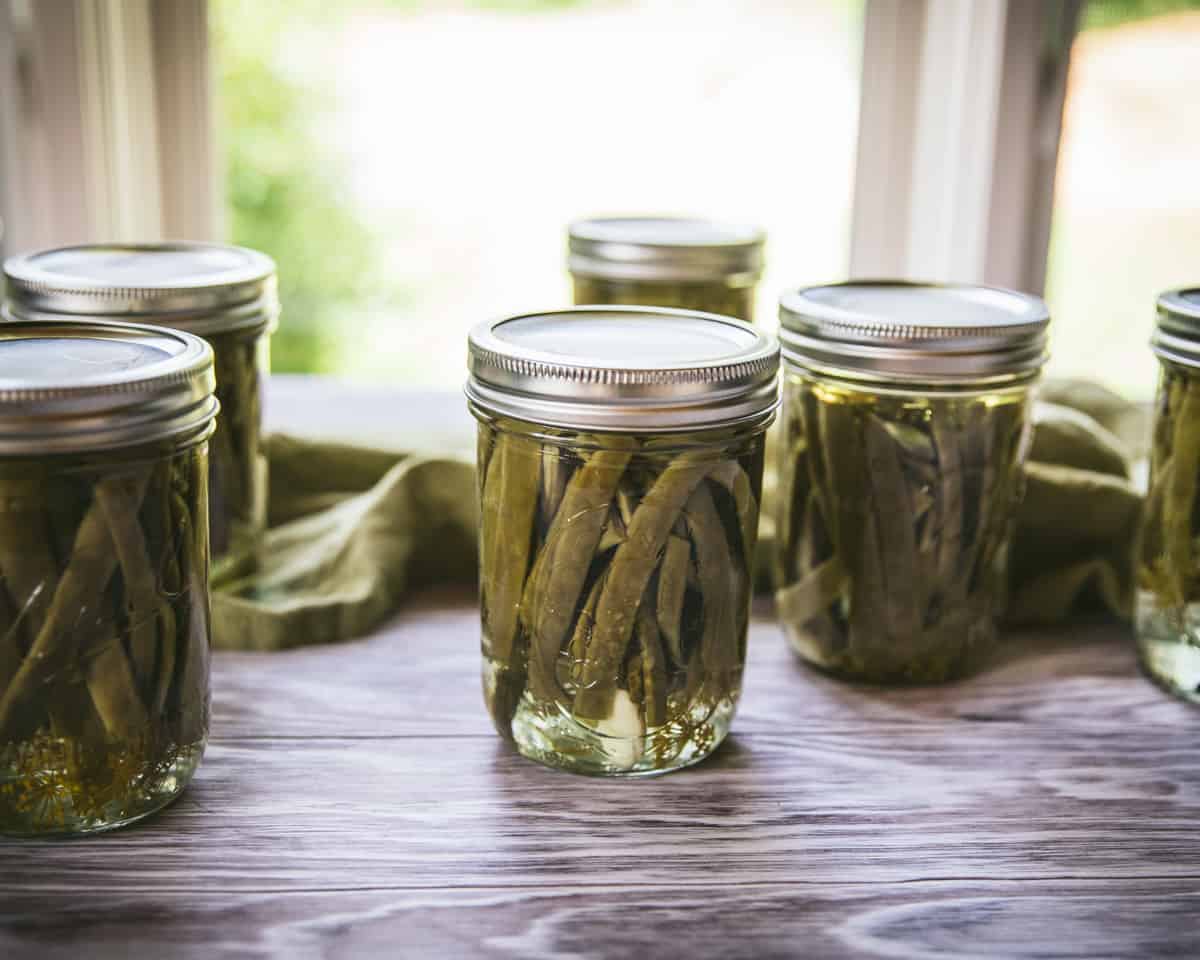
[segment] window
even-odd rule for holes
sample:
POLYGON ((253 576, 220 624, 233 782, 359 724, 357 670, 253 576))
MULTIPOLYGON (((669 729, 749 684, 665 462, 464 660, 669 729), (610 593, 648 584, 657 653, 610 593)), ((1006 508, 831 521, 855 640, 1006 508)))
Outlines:
POLYGON ((1047 293, 1055 320, 1053 373, 1094 375, 1134 396, 1150 394, 1155 362, 1145 347, 1157 291, 1194 280, 1200 256, 1200 101, 1194 96, 1200 0, 794 0, 355 0, 335 5, 313 0, 78 0, 66 5, 0 0, 0 127, 0 209, 6 250, 99 239, 224 238, 264 249, 279 260, 285 318, 273 348, 276 370, 318 370, 415 386, 453 387, 461 381, 463 334, 482 317, 565 302, 564 229, 574 217, 621 212, 693 213, 759 222, 769 232, 769 272, 762 286, 760 321, 774 326, 774 298, 784 286, 855 274, 997 282, 1037 291, 1047 260, 1042 251, 1051 232, 1047 293), (217 96, 212 136, 205 127, 210 73, 217 96), (1061 151, 1058 105, 1067 88, 1061 151), (1071 47, 1081 5, 1083 31, 1071 47))
POLYGON ((689 213, 756 222, 768 230, 769 271, 760 296, 762 322, 774 325, 774 298, 784 285, 838 278, 846 273, 858 107, 862 9, 859 0, 695 0, 684 6, 668 0, 477 0, 457 3, 367 2, 327 5, 211 0, 233 240, 264 248, 280 260, 284 318, 275 346, 276 369, 320 369, 414 385, 455 386, 462 380, 465 334, 472 324, 493 315, 566 303, 565 228, 573 218, 606 213, 689 213))
POLYGON ((1134 398, 1149 399, 1156 384, 1156 361, 1146 346, 1153 326, 1155 295, 1171 287, 1200 282, 1200 100, 1200 3, 1111 1, 1090 3, 1072 54, 1054 203, 1047 294, 1054 321, 1052 373, 1094 377, 1134 398))

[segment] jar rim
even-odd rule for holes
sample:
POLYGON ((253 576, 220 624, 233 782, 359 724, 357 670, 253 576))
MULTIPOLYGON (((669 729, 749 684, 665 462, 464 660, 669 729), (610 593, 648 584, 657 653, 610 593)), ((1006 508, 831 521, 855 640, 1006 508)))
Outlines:
POLYGON ((586 306, 507 317, 478 324, 469 335, 467 396, 474 405, 491 413, 558 427, 638 433, 689 430, 748 421, 773 410, 778 402, 777 378, 779 350, 774 338, 749 324, 729 317, 684 310, 630 306, 586 306))
POLYGON ((573 275, 600 279, 681 283, 716 282, 731 286, 750 286, 757 282, 762 273, 765 233, 758 227, 694 217, 664 216, 612 216, 577 220, 568 226, 568 269, 573 275))
POLYGON ((1191 367, 1200 367, 1200 287, 1182 287, 1163 292, 1156 300, 1157 321, 1151 340, 1151 348, 1157 356, 1191 367))
POLYGON ((1040 298, 1003 288, 968 284, 941 284, 882 279, 819 285, 789 291, 780 298, 780 337, 786 361, 793 366, 839 372, 847 376, 916 382, 966 383, 1036 375, 1047 359, 1048 310, 1040 298))
POLYGON ((45 249, 11 257, 4 264, 7 289, 4 319, 46 320, 60 318, 99 317, 165 324, 202 335, 235 330, 274 329, 279 313, 275 263, 269 256, 248 248, 214 243, 168 242, 87 244, 45 249))
POLYGON ((0 325, 0 455, 28 455, 94 452, 141 444, 204 429, 214 421, 219 408, 216 398, 212 348, 201 338, 177 329, 109 321, 11 321, 0 325))

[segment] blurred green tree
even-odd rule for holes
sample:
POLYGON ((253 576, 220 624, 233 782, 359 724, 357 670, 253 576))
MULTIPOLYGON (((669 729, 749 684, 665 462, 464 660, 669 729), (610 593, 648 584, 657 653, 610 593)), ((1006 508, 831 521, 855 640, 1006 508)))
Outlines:
MULTIPOLYGON (((426 0, 358 0, 346 3, 327 3, 320 0, 214 0, 211 7, 229 239, 269 254, 277 261, 284 318, 272 342, 272 369, 282 372, 324 372, 336 370, 356 313, 397 307, 405 295, 384 280, 376 234, 357 214, 344 188, 344 167, 336 145, 322 142, 322 116, 335 107, 323 74, 295 51, 334 33, 356 11, 376 7, 412 14, 439 6, 426 0)), ((597 0, 463 0, 462 7, 520 14, 567 9, 597 0)))
POLYGON ((1200 0, 1090 0, 1084 6, 1083 29, 1114 27, 1134 20, 1183 11, 1200 9, 1200 0))
POLYGON ((317 372, 337 369, 340 329, 354 307, 378 298, 379 265, 372 232, 355 214, 341 184, 338 155, 319 139, 320 112, 328 106, 315 77, 287 68, 288 47, 298 27, 336 26, 340 6, 304 0, 216 0, 211 8, 229 236, 232 242, 264 251, 277 261, 283 316, 272 346, 272 366, 278 372, 317 372))

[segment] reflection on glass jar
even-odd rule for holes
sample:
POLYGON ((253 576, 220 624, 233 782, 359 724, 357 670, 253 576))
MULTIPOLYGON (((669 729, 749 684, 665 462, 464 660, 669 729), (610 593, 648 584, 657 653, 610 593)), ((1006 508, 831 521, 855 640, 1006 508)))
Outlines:
POLYGON ((762 274, 764 235, 759 229, 685 218, 603 218, 575 222, 569 229, 569 267, 572 274, 575 304, 639 305, 688 309, 734 317, 750 322, 754 320, 755 288, 762 274))
POLYGON ((727 734, 740 692, 761 487, 764 432, 774 412, 776 349, 769 339, 741 323, 687 312, 612 308, 528 316, 479 327, 471 335, 472 377, 467 391, 479 423, 482 607, 485 699, 498 730, 529 758, 585 774, 661 773, 699 761, 727 734), (646 345, 652 366, 621 367, 628 337, 646 345), (561 359, 561 368, 536 362, 549 353, 561 359))
POLYGON ((143 817, 174 799, 192 778, 204 751, 209 717, 207 446, 215 414, 211 350, 199 339, 175 332, 127 325, 17 322, 0 327, 0 668, 0 832, 13 834, 78 833, 109 829, 143 817))
POLYGON ((214 351, 217 392, 222 412, 210 447, 210 513, 214 579, 219 580, 253 570, 266 522, 267 469, 261 443, 263 385, 269 369, 269 337, 277 323, 279 313, 273 260, 250 249, 210 244, 164 243, 160 244, 106 244, 52 249, 9 259, 5 265, 8 288, 4 314, 7 319, 77 319, 87 317, 138 321, 184 330, 207 339, 214 351))
POLYGON ((1167 690, 1195 702, 1200 702, 1200 551, 1196 548, 1200 529, 1200 289, 1171 291, 1158 298, 1158 324, 1153 343, 1161 368, 1156 404, 1148 496, 1145 506, 1136 618, 1137 637, 1142 662, 1148 674, 1167 690))
POLYGON ((785 353, 783 462, 776 514, 778 545, 775 563, 778 615, 793 646, 808 663, 841 677, 879 683, 937 682, 961 676, 993 648, 1003 600, 1004 569, 1012 519, 1021 494, 1022 466, 1029 435, 1030 389, 1044 359, 1045 310, 1037 299, 990 289, 892 284, 847 284, 800 291, 783 299, 785 353))

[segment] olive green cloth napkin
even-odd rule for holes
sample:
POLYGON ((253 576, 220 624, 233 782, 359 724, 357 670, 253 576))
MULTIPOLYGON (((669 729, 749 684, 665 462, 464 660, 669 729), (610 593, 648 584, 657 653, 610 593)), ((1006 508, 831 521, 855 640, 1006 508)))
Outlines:
MULTIPOLYGON (((1079 409, 1084 398, 1049 388, 1035 406, 1033 439, 1025 469, 1025 495, 1018 510, 1009 559, 1009 591, 1006 619, 1013 624, 1054 623, 1075 614, 1102 613, 1128 618, 1132 612, 1134 584, 1134 552, 1140 521, 1142 497, 1131 478, 1134 452, 1094 417, 1079 409)), ((1119 416, 1127 422, 1133 418, 1123 410, 1119 416)))
MULTIPOLYGON (((399 607, 409 590, 436 582, 474 583, 476 576, 476 492, 473 465, 457 458, 408 454, 273 434, 265 440, 270 472, 269 527, 259 568, 255 574, 213 586, 213 645, 227 649, 273 650, 350 639, 370 631, 399 607)), ((1133 590, 1133 551, 1142 499, 1130 477, 1133 460, 1142 453, 1145 413, 1095 385, 1074 381, 1048 383, 1037 406, 1024 501, 1019 511, 1010 558, 1009 620, 1015 623, 1050 623, 1087 611, 1129 616, 1133 590)), ((768 502, 756 564, 759 584, 765 583, 773 544, 768 502)))
POLYGON ((303 645, 347 640, 368 632, 396 610, 409 590, 440 581, 471 582, 475 577, 476 494, 473 465, 456 459, 405 454, 273 434, 265 443, 270 472, 269 527, 257 573, 229 582, 214 584, 212 606, 214 646, 225 649, 279 650, 303 645))

